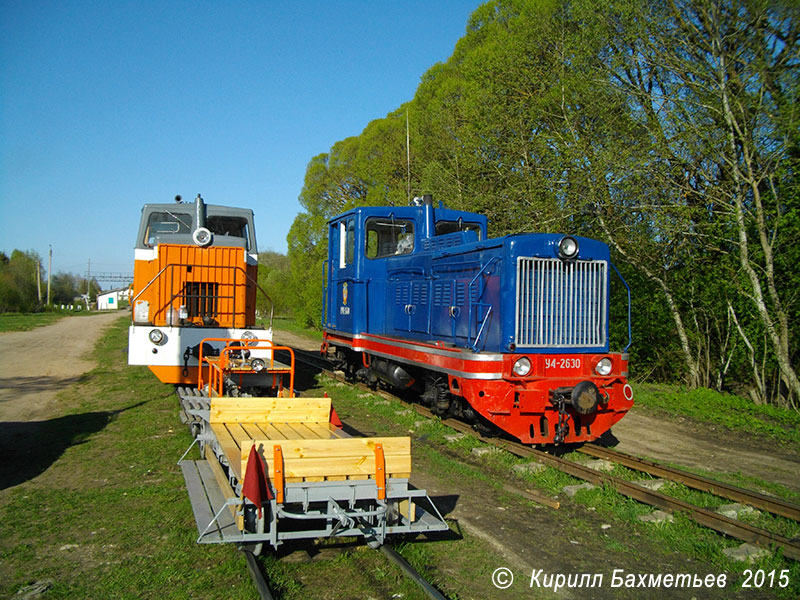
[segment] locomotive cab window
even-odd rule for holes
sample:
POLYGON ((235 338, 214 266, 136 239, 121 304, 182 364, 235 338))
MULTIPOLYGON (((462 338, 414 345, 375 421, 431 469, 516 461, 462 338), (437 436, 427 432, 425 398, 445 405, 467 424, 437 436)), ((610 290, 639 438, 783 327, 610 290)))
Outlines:
POLYGON ((463 231, 474 231, 477 235, 479 241, 481 240, 482 234, 480 223, 470 222, 465 222, 460 219, 456 221, 447 221, 445 220, 437 221, 435 227, 435 236, 443 235, 463 231))
POLYGON ((249 240, 250 240, 248 219, 242 217, 219 215, 209 215, 206 220, 206 226, 214 235, 238 238, 245 240, 246 246, 249 250, 249 240))
POLYGON ((185 213, 175 213, 166 211, 164 212, 154 212, 149 215, 147 226, 143 242, 148 247, 152 247, 155 243, 157 237, 166 235, 191 234, 192 216, 185 213))
POLYGON ((408 254, 414 251, 414 221, 409 219, 379 218, 369 218, 366 222, 366 230, 365 251, 366 257, 372 259, 390 256, 408 254))
POLYGON ((343 269, 354 262, 355 246, 355 228, 354 219, 349 219, 345 222, 339 222, 339 248, 340 252, 339 257, 339 267, 343 269))

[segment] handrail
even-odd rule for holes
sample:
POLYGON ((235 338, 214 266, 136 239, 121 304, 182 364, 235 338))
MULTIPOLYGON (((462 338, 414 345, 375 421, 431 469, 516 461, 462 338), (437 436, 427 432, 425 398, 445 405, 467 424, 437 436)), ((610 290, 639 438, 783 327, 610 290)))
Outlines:
POLYGON ((163 267, 150 281, 133 299, 131 302, 132 307, 133 304, 140 295, 149 288, 151 284, 155 282, 166 269, 172 266, 172 264, 168 264, 163 267))
POLYGON ((609 261, 609 263, 617 274, 622 283, 626 287, 628 304, 627 308, 628 324, 628 343, 622 351, 626 353, 632 344, 632 337, 631 314, 631 291, 629 286, 613 262, 609 261))
POLYGON ((326 310, 328 303, 328 281, 326 264, 327 266, 329 263, 329 259, 324 259, 321 264, 322 270, 322 302, 321 325, 324 329, 327 325, 326 320, 326 310))
MULTIPOLYGON (((274 302, 254 278, 250 276, 244 268, 239 265, 206 265, 194 263, 171 263, 164 266, 131 301, 132 313, 132 321, 135 322, 135 312, 133 308, 137 299, 168 269, 173 269, 179 267, 185 267, 213 269, 230 269, 236 272, 240 271, 244 273, 245 279, 250 281, 271 305, 269 325, 271 330, 273 328, 274 314, 274 302)), ((162 305, 154 314, 160 313, 165 307, 170 306, 181 293, 173 293, 169 300, 162 305)), ((232 286, 236 287, 235 275, 232 286)), ((233 316, 236 314, 234 305, 233 316)), ((235 293, 233 299, 235 304, 235 293)))
MULTIPOLYGON (((473 286, 480 276, 492 266, 501 259, 494 257, 488 261, 472 279, 467 287, 468 298, 467 298, 469 318, 467 335, 468 339, 471 331, 472 311, 473 308, 472 293, 473 286)), ((469 344, 472 349, 478 351, 478 342, 490 315, 491 315, 493 306, 491 304, 475 301, 475 308, 488 307, 488 310, 482 321, 479 328, 477 324, 478 319, 476 314, 476 336, 474 342, 470 341, 469 344)), ((483 289, 480 294, 476 294, 476 299, 483 295, 483 289)))
MULTIPOLYGON (((227 367, 230 353, 256 349, 269 350, 270 356, 269 369, 274 369, 276 350, 288 351, 290 356, 290 363, 289 368, 290 380, 289 391, 293 398, 294 391, 295 355, 293 349, 287 346, 275 346, 272 340, 261 338, 253 338, 244 340, 233 338, 212 338, 203 338, 199 344, 198 363, 198 389, 202 389, 205 384, 203 377, 203 360, 207 361, 209 368, 209 384, 210 388, 214 379, 212 369, 216 368, 223 372, 227 367), (204 344, 207 342, 225 342, 225 346, 218 355, 223 358, 220 365, 213 365, 203 354, 204 344), (230 345, 234 342, 241 344, 236 346, 230 345), (267 346, 258 346, 264 342, 267 346)), ((222 381, 220 377, 220 386, 222 381)))

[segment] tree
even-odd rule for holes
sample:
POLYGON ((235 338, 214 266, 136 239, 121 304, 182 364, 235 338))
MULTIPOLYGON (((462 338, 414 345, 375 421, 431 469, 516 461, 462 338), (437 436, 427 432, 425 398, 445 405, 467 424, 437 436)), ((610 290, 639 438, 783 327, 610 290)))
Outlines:
POLYGON ((4 252, 0 258, 0 312, 27 312, 35 310, 39 306, 37 287, 37 280, 40 276, 40 271, 37 267, 41 262, 40 257, 33 251, 22 251, 14 249, 9 258, 4 252))
MULTIPOLYGON (((792 364, 789 298, 776 282, 776 254, 785 251, 775 245, 786 225, 790 207, 781 193, 792 174, 787 162, 787 153, 800 122, 794 108, 798 90, 800 8, 790 4, 737 0, 727 2, 670 0, 651 5, 645 16, 636 4, 620 3, 616 21, 621 27, 611 53, 613 80, 633 99, 639 119, 652 135, 662 168, 653 172, 663 174, 662 187, 684 196, 681 206, 689 212, 688 236, 695 236, 694 249, 702 245, 719 260, 728 273, 716 269, 717 280, 735 283, 740 293, 747 297, 768 340, 790 398, 800 398, 800 381, 792 364)), ((727 287, 727 308, 745 344, 750 344, 727 287)), ((766 387, 759 381, 758 397, 765 398, 766 387)))
POLYGON ((413 100, 310 161, 300 202, 307 211, 297 217, 289 237, 292 285, 302 299, 304 319, 317 321, 320 307, 319 267, 325 255, 326 220, 352 206, 406 202, 408 186, 414 194, 429 192, 452 207, 486 213, 493 235, 530 231, 568 232, 604 239, 612 247, 612 256, 635 287, 633 369, 670 379, 683 378, 693 386, 749 386, 755 400, 800 399, 796 369, 800 279, 796 269, 800 220, 797 168, 800 164, 797 106, 799 81, 798 6, 763 0, 614 0, 600 5, 590 0, 493 0, 477 8, 448 62, 434 65, 423 77, 413 100), (410 124, 410 178, 403 154, 406 113, 410 124))

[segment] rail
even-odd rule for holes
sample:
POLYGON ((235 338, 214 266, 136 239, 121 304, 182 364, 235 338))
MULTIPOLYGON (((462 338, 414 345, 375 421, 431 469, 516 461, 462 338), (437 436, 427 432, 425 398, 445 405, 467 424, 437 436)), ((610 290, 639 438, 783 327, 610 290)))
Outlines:
POLYGON ((651 461, 592 444, 588 444, 578 448, 580 452, 598 458, 610 460, 626 467, 683 484, 694 489, 714 494, 738 502, 742 502, 777 515, 800 521, 800 506, 775 497, 769 496, 717 481, 698 475, 670 467, 661 465, 651 461))

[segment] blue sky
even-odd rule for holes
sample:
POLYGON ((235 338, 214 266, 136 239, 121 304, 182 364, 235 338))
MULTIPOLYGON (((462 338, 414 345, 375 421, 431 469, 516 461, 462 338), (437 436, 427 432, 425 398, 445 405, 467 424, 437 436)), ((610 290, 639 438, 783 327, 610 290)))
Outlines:
POLYGON ((286 252, 286 234, 301 205, 297 202, 308 161, 343 138, 359 134, 370 121, 382 117, 413 97, 421 76, 433 63, 447 61, 479 0, 238 2, 74 1, 0 0, 0 251, 35 250, 47 262, 48 244, 53 246, 53 272, 85 273, 89 259, 94 271, 132 271, 132 251, 142 204, 149 202, 171 202, 176 193, 191 201, 200 192, 207 202, 250 207, 255 211, 259 248, 286 252))

